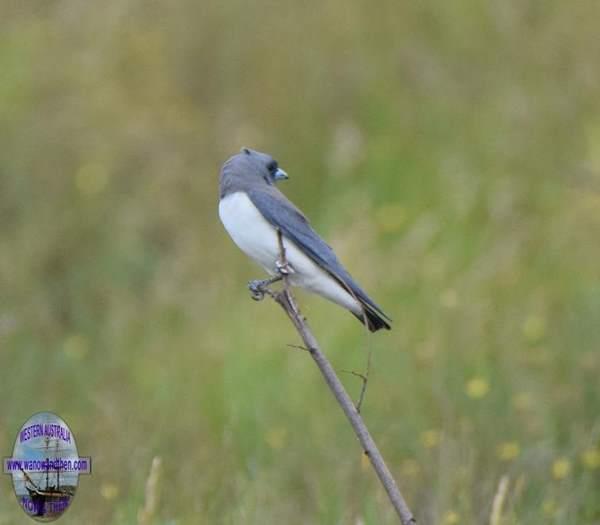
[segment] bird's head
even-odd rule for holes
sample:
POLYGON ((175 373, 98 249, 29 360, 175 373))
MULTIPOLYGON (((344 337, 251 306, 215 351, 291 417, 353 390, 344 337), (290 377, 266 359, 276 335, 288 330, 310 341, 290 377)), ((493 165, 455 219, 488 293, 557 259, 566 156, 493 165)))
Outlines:
POLYGON ((226 188, 234 184, 243 186, 252 185, 273 185, 279 181, 288 179, 287 173, 280 168, 276 160, 270 155, 244 147, 239 153, 233 156, 226 161, 221 171, 221 192, 223 193, 226 188))
POLYGON ((237 157, 242 157, 242 163, 245 163, 250 166, 269 184, 275 183, 281 180, 285 180, 289 178, 286 172, 280 168, 279 169, 278 163, 273 157, 268 154, 264 153, 244 147, 243 147, 237 157))

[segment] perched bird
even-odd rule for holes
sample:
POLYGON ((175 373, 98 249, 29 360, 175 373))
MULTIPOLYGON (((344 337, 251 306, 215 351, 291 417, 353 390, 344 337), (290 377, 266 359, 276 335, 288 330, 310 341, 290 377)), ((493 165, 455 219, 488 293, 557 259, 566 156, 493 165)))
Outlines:
POLYGON ((219 215, 224 227, 238 247, 266 270, 274 279, 262 281, 250 281, 249 286, 255 293, 260 291, 260 285, 278 280, 283 273, 287 275, 289 283, 317 294, 347 309, 373 332, 383 328, 389 329, 391 320, 381 309, 358 285, 338 260, 332 249, 313 229, 304 214, 275 187, 276 182, 289 178, 270 155, 242 147, 241 152, 233 156, 224 163, 220 173, 220 192, 219 215), (287 264, 285 268, 281 265, 278 230, 280 231, 287 264))

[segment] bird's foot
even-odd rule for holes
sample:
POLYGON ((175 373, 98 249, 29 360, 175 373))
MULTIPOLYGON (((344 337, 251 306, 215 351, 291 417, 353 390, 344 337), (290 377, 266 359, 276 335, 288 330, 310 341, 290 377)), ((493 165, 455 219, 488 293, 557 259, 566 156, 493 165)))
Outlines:
POLYGON ((291 265, 286 261, 276 260, 275 264, 277 273, 282 276, 286 276, 294 273, 295 271, 291 265))
POLYGON ((267 287, 283 278, 279 275, 272 278, 263 280, 253 280, 248 282, 248 287, 251 293, 252 299, 259 301, 263 299, 266 293, 273 296, 273 292, 267 287))
POLYGON ((269 280, 253 280, 248 282, 248 287, 250 291, 252 300, 259 301, 264 299, 265 291, 266 287, 269 283, 269 280))

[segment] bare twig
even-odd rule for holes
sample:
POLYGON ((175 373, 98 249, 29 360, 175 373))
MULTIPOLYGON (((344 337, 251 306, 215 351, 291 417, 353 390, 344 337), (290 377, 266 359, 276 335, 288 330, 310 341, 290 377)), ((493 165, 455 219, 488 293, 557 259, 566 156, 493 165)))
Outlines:
POLYGON ((309 351, 308 348, 305 347, 301 345, 292 344, 288 344, 285 346, 299 350, 305 351, 309 351))
POLYGON ((363 382, 359 397, 359 400, 357 404, 357 411, 360 413, 366 392, 367 387, 370 373, 371 369, 372 359, 372 354, 373 354, 371 345, 368 345, 368 352, 366 372, 363 376, 363 382))
MULTIPOLYGON (((393 506, 403 525, 415 524, 416 521, 400 492, 383 458, 369 432, 359 412, 352 401, 327 358, 321 350, 317 341, 300 311, 290 290, 287 280, 287 274, 283 274, 284 289, 280 292, 271 295, 283 309, 296 329, 313 359, 319 368, 326 382, 349 421, 365 453, 368 457, 393 506)), ((280 251, 280 266, 286 268, 287 264, 281 233, 278 229, 278 239, 280 251)), ((366 386, 366 380, 363 386, 363 391, 366 386)))

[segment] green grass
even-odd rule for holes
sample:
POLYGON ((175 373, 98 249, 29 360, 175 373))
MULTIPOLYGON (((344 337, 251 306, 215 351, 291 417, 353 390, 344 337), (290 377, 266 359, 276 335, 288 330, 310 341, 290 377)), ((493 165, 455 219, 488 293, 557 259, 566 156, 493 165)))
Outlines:
MULTIPOLYGON (((375 356, 363 415, 421 524, 487 524, 500 477, 510 478, 501 524, 600 524, 600 356, 600 128, 598 8, 591 3, 535 2, 471 3, 329 1, 318 5, 178 2, 172 5, 113 1, 95 5, 67 0, 37 5, 18 2, 5 6, 0 24, 0 384, 0 453, 9 456, 18 427, 36 410, 54 410, 70 424, 81 454, 93 456, 94 473, 82 479, 76 499, 61 523, 135 524, 153 456, 164 460, 155 524, 387 524, 396 520, 349 427, 308 356, 285 346, 299 339, 275 304, 251 302, 244 283, 261 275, 228 239, 217 217, 218 170, 223 161, 243 145, 272 152, 292 178, 281 187, 307 214, 361 283, 394 319, 394 331, 366 337, 353 317, 320 299, 300 294, 299 299, 322 346, 337 370, 362 369, 368 344, 375 356)), ((0 525, 24 522, 6 476, 0 494, 0 525)), ((355 397, 361 386, 351 375, 341 376, 355 397)))

